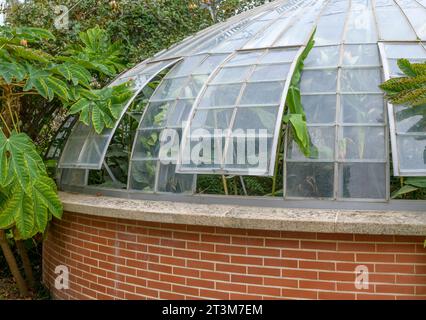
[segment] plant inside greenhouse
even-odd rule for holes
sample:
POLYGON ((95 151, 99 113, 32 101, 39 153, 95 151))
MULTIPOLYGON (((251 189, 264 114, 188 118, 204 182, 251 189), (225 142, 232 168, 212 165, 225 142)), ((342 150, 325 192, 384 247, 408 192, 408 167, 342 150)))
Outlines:
POLYGON ((210 1, 143 0, 133 1, 43 1, 7 2, 0 23, 0 243, 3 255, 0 260, 15 281, 21 296, 37 295, 41 274, 48 293, 54 299, 193 299, 292 298, 311 299, 426 298, 424 280, 426 221, 426 0, 236 0, 210 1), (370 291, 350 279, 359 275, 359 266, 366 267, 371 278, 380 279, 370 291), (63 267, 69 278, 58 287, 57 272, 63 267), (394 277, 390 284, 385 276, 394 277))

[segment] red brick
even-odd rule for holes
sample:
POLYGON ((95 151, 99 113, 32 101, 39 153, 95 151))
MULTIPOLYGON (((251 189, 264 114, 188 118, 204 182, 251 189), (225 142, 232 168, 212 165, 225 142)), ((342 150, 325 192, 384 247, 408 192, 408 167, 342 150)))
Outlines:
POLYGON ((314 251, 304 251, 296 250, 284 249, 283 251, 282 249, 281 257, 285 258, 298 259, 308 259, 315 260, 317 256, 317 253, 314 251))
POLYGON ((263 284, 263 278, 261 277, 255 276, 237 275, 231 275, 231 282, 239 283, 254 284, 259 284, 259 285, 263 284))
POLYGON ((230 293, 226 292, 215 291, 211 290, 200 289, 200 295, 201 297, 205 297, 210 299, 227 300, 229 299, 230 295, 230 293))
POLYGON ((232 237, 232 244, 250 246, 264 246, 265 240, 262 238, 256 238, 238 237, 232 237))
POLYGON ((223 243, 231 244, 230 243, 230 241, 231 237, 229 236, 212 235, 206 234, 202 234, 201 237, 201 241, 204 242, 223 243))
POLYGON ((177 275, 180 275, 190 277, 199 277, 200 272, 201 271, 192 269, 184 268, 174 267, 173 269, 173 273, 177 275))
POLYGON ((318 272, 316 271, 311 271, 296 269, 282 269, 282 277, 294 278, 309 279, 314 279, 314 280, 318 279, 318 272))
POLYGON ((167 292, 160 292, 160 299, 165 300, 184 300, 185 298, 185 296, 183 295, 167 292))
POLYGON ((324 300, 355 300, 355 294, 353 293, 341 293, 327 292, 323 292, 319 291, 318 296, 319 299, 324 300))
POLYGON ((281 270, 277 268, 272 268, 254 267, 248 267, 248 274, 258 275, 271 276, 278 276, 278 278, 281 274, 281 270))
POLYGON ((317 291, 310 291, 306 290, 294 289, 283 288, 281 291, 281 296, 285 298, 289 298, 306 299, 316 299, 317 297, 317 291))
POLYGON ((414 265, 394 264, 376 264, 375 267, 375 272, 392 273, 414 273, 414 265))
POLYGON ((255 295, 241 294, 235 293, 231 293, 230 295, 230 299, 233 300, 261 300, 262 298, 263 297, 255 295))
POLYGON ((300 248, 300 241, 298 240, 293 240, 275 239, 265 239, 265 245, 270 247, 287 248, 300 248))
POLYGON ((296 260, 284 259, 268 258, 264 258, 264 265, 267 266, 281 267, 288 268, 297 268, 298 266, 298 261, 296 260))
POLYGON ((175 249, 173 250, 173 254, 175 257, 179 257, 193 259, 199 259, 200 253, 198 252, 185 250, 175 249))
POLYGON ((426 262, 426 255, 410 254, 396 254, 396 262, 399 263, 412 263, 425 264, 426 262))
POLYGON ((280 288, 261 286, 250 286, 249 284, 248 289, 248 293, 251 294, 257 294, 269 296, 280 296, 281 292, 281 290, 280 288))
POLYGON ((247 273, 247 268, 248 267, 244 266, 229 264, 222 264, 218 263, 217 265, 216 263, 216 271, 226 272, 233 273, 238 273, 243 274, 247 273))
POLYGON ((195 241, 200 241, 200 234, 198 233, 177 232, 176 232, 177 231, 173 232, 173 238, 182 240, 195 241))
POLYGON ((238 264, 257 265, 262 265, 263 263, 263 262, 262 258, 255 257, 237 256, 231 256, 231 263, 234 264, 238 264))
POLYGON ((375 252, 376 250, 376 245, 372 243, 365 243, 355 242, 349 243, 343 242, 345 243, 340 243, 336 244, 338 245, 337 249, 338 251, 357 252, 375 252))
POLYGON ((275 257, 279 257, 280 255, 280 250, 278 249, 260 248, 253 248, 249 247, 247 250, 248 255, 263 256, 275 257))
POLYGON ((150 253, 162 255, 168 255, 168 256, 172 255, 173 250, 171 248, 163 247, 152 246, 148 246, 148 252, 150 253))
POLYGON ((201 261, 193 260, 188 260, 187 263, 187 267, 190 268, 200 269, 207 270, 214 270, 214 263, 210 262, 201 261))
POLYGON ((161 274, 159 279, 164 282, 167 282, 173 284, 180 284, 184 285, 186 282, 186 278, 178 276, 165 274, 161 274))
POLYGON ((379 252, 383 252, 402 253, 415 253, 415 245, 413 244, 399 244, 394 243, 390 244, 377 244, 377 251, 379 252))
POLYGON ((299 260, 299 268, 302 269, 322 270, 324 270, 335 271, 336 269, 335 263, 333 262, 329 262, 309 261, 305 261, 301 260, 300 262, 299 260))
POLYGON ((395 255, 391 254, 365 254, 357 253, 356 256, 356 261, 359 262, 395 262, 395 255))
POLYGON ((208 288, 213 289, 215 286, 215 282, 213 281, 198 279, 187 278, 186 285, 187 285, 191 287, 195 287, 208 288))
POLYGON ((154 281, 148 281, 147 283, 147 287, 150 288, 166 291, 171 291, 172 285, 169 283, 154 281))
POLYGON ((355 255, 351 253, 333 252, 318 252, 318 260, 346 261, 355 261, 355 255))
POLYGON ((184 266, 186 265, 186 261, 183 259, 174 258, 172 257, 171 257, 164 256, 160 257, 160 263, 163 264, 171 265, 176 266, 184 266))
POLYGON ((200 277, 203 279, 208 279, 222 281, 226 281, 226 282, 230 281, 230 275, 225 273, 218 272, 202 271, 201 272, 200 277))
POLYGON ((201 252, 200 258, 202 259, 200 260, 205 260, 209 261, 220 262, 229 263, 230 261, 230 256, 228 255, 223 254, 219 254, 207 253, 201 252))
POLYGON ((304 280, 300 280, 299 283, 299 287, 303 289, 311 289, 326 290, 333 291, 336 289, 336 285, 335 282, 327 281, 316 281, 304 280))
POLYGON ((206 251, 210 252, 214 251, 215 245, 213 244, 202 243, 196 242, 187 242, 187 249, 192 250, 206 251))
POLYGON ((198 296, 199 294, 200 289, 177 285, 173 285, 172 289, 173 291, 174 292, 183 294, 187 295, 191 295, 198 296))
POLYGON ((397 274, 396 277, 396 283, 403 284, 426 284, 426 276, 414 275, 401 275, 397 274))
POLYGON ((337 246, 336 242, 330 242, 312 241, 308 241, 302 240, 301 243, 301 248, 304 249, 322 250, 325 251, 336 251, 337 247, 337 246))
POLYGON ((245 247, 238 246, 220 245, 216 245, 216 252, 220 253, 239 254, 245 255, 247 252, 247 248, 245 247))
POLYGON ((376 292, 385 293, 405 294, 414 294, 415 292, 415 287, 413 286, 393 285, 385 285, 379 284, 377 285, 376 286, 376 292))
POLYGON ((247 293, 247 286, 245 285, 237 284, 226 282, 216 282, 216 289, 218 290, 234 292, 247 293))
POLYGON ((299 281, 298 280, 282 278, 264 278, 264 284, 270 286, 285 287, 298 288, 299 284, 298 285, 299 281))

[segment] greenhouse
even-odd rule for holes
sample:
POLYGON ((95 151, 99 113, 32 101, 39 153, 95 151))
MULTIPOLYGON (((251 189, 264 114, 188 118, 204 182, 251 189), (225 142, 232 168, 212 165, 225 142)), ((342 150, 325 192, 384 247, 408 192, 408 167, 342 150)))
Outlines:
MULTIPOLYGON (((0 119, 0 299, 111 300, 426 300, 426 0, 56 0, 42 1, 6 1, 0 17, 0 119)), ((153 309, 155 316, 197 315, 194 308, 175 302, 153 309)), ((263 304, 250 302, 245 309, 263 304)), ((208 308, 202 301, 198 312, 208 308)))
MULTIPOLYGON (((226 182, 232 180, 239 196, 247 195, 245 179, 252 177, 272 177, 279 186, 269 192, 289 200, 312 199, 377 202, 389 201, 390 195, 390 176, 424 176, 426 172, 426 133, 421 110, 415 113, 402 106, 393 106, 387 102, 379 85, 386 80, 401 75, 397 63, 397 58, 406 58, 413 62, 426 60, 425 39, 426 4, 423 0, 333 1, 292 0, 272 2, 213 26, 154 56, 119 76, 112 85, 134 80, 134 95, 113 127, 98 134, 94 129, 78 121, 71 130, 67 125, 59 137, 67 141, 59 161, 61 187, 65 190, 84 188, 89 192, 135 197, 153 194, 181 193, 185 195, 199 193, 196 181, 207 175, 215 175, 226 182), (286 107, 287 94, 299 60, 312 36, 315 44, 305 60, 299 88, 309 134, 311 153, 302 152, 283 120, 290 113, 286 107), (125 172, 111 168, 114 150, 114 137, 122 126, 129 126, 128 116, 131 120, 130 144, 121 147, 129 150, 125 172), (172 141, 176 142, 173 155, 164 155, 163 148, 172 141), (104 179, 99 183, 90 178, 99 169, 104 179), (152 82, 159 84, 153 90, 152 82), (205 143, 200 151, 199 142, 205 143)), ((59 150, 53 149, 52 156, 58 156, 59 150)))

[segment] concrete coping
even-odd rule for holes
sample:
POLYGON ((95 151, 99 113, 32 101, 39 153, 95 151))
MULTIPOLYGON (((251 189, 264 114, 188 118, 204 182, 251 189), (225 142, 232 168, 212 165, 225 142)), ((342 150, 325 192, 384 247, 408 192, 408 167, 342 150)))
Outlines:
POLYGON ((308 232, 331 233, 344 233, 390 235, 405 235, 426 236, 426 213, 412 211, 386 211, 338 210, 286 208, 250 207, 235 205, 226 205, 182 203, 167 201, 135 200, 60 192, 60 197, 64 205, 64 211, 81 214, 153 222, 208 226, 247 229, 308 232))

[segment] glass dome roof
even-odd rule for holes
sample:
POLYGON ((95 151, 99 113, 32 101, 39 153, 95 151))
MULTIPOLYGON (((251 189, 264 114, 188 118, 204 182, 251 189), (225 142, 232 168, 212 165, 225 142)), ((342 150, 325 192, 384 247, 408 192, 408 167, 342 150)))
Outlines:
MULTIPOLYGON (((134 80, 134 101, 137 100, 151 81, 161 75, 161 80, 140 116, 129 164, 128 190, 148 192, 193 192, 197 174, 273 176, 277 153, 277 148, 287 93, 298 59, 314 32, 315 46, 307 58, 301 80, 300 88, 311 140, 319 151, 314 157, 306 158, 295 143, 288 139, 284 157, 284 194, 285 198, 366 199, 383 200, 389 198, 389 128, 391 137, 395 175, 426 175, 426 137, 425 126, 416 126, 419 115, 401 115, 406 108, 387 105, 378 85, 393 76, 399 76, 396 60, 403 57, 413 60, 426 60, 426 0, 277 0, 241 14, 189 37, 180 43, 159 53, 119 76, 111 85, 134 80), (220 150, 219 157, 206 162, 185 159, 182 155, 188 147, 192 152, 194 139, 207 139, 220 150), (234 141, 242 135, 235 130, 245 130, 244 137, 253 142, 254 150, 247 150, 245 162, 233 160, 237 147, 234 141), (179 155, 168 155, 168 164, 161 156, 161 147, 167 138, 179 140, 182 146, 179 155), (261 153, 267 156, 262 166, 253 166, 249 159, 261 153), (247 130, 262 130, 265 140, 249 135, 247 130), (167 184, 172 180, 181 187, 171 189, 167 184)), ((87 171, 107 167, 105 157, 120 120, 113 129, 105 130, 100 136, 81 122, 74 126, 61 155, 59 166, 62 170, 62 185, 87 185, 87 171)), ((133 101, 122 111, 124 117, 133 101)))

